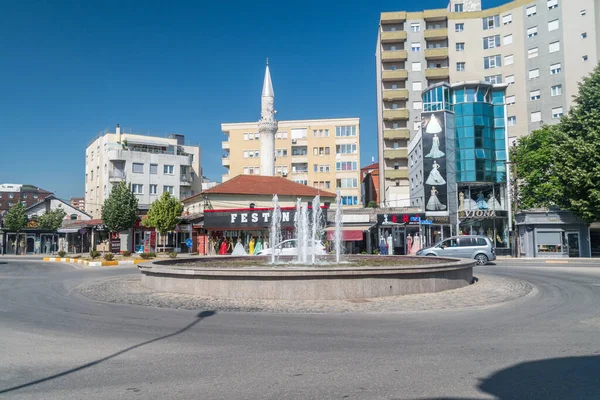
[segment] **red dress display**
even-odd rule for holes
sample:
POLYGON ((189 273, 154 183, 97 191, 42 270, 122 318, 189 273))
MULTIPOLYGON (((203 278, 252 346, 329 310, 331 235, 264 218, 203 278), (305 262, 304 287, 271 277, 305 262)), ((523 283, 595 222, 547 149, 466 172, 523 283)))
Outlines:
POLYGON ((227 254, 228 246, 227 241, 223 240, 221 243, 219 251, 220 256, 221 255, 225 255, 227 254))

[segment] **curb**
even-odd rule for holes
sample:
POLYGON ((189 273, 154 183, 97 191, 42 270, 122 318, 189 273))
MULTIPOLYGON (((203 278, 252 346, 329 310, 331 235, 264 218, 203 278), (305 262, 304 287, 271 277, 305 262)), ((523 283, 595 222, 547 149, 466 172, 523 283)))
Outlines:
POLYGON ((90 267, 114 266, 131 265, 135 265, 146 261, 148 260, 134 260, 112 261, 90 261, 72 258, 46 257, 42 259, 45 262, 57 262, 70 263, 81 264, 90 267))

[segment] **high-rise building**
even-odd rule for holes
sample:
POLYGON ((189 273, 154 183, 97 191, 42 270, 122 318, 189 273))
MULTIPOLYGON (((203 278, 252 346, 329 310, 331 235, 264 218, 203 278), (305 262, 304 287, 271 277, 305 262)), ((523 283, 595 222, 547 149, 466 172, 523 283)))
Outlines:
POLYGON ((5 212, 6 212, 14 205, 20 202, 27 208, 42 201, 53 193, 43 189, 32 185, 22 184, 0 184, 0 215, 5 212))
POLYGON ((91 142, 86 150, 85 177, 85 211, 95 218, 100 218, 103 201, 110 195, 114 183, 125 182, 131 189, 138 199, 140 210, 146 210, 165 190, 180 200, 200 192, 202 187, 201 150, 199 146, 185 145, 185 136, 178 134, 171 134, 167 137, 159 137, 136 134, 122 133, 119 124, 114 133, 104 132, 91 142))
POLYGON ((381 12, 376 53, 377 63, 378 136, 379 144, 381 202, 388 206, 406 206, 410 204, 410 192, 408 176, 408 143, 421 128, 422 91, 433 84, 443 82, 451 83, 485 81, 492 84, 506 83, 507 127, 510 141, 527 134, 545 124, 554 124, 567 112, 578 89, 578 83, 593 70, 597 63, 600 44, 598 33, 599 3, 593 0, 515 0, 498 7, 482 10, 480 0, 451 0, 447 8, 427 10, 420 12, 381 12))
POLYGON ((80 210, 85 211, 85 197, 74 197, 70 199, 70 205, 80 210))
POLYGON ((224 152, 222 163, 228 172, 221 177, 224 182, 240 174, 251 175, 283 176, 296 182, 334 193, 336 188, 340 188, 342 204, 346 206, 359 206, 361 202, 360 175, 360 119, 354 118, 278 121, 274 120, 274 93, 268 65, 267 65, 261 101, 261 118, 260 122, 236 123, 222 123, 222 131, 228 137, 222 144, 224 152))

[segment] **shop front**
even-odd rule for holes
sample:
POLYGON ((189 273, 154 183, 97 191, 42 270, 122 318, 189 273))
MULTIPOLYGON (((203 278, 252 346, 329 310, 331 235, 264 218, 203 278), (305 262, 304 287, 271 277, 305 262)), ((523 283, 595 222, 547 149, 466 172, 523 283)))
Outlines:
MULTIPOLYGON (((238 242, 242 244, 248 254, 255 254, 264 248, 270 247, 270 229, 272 208, 248 208, 246 209, 236 209, 204 210, 204 227, 207 237, 208 255, 222 255, 231 254, 234 248, 238 242)), ((281 207, 281 229, 282 241, 294 238, 296 214, 296 207, 281 207)), ((326 226, 327 215, 326 209, 323 209, 321 225, 326 226)), ((313 212, 309 206, 309 215, 313 212)))
POLYGON ((518 231, 521 257, 563 258, 591 257, 591 252, 589 230, 588 225, 576 216, 566 211, 556 210, 528 210, 516 214, 516 223, 518 231))
POLYGON ((496 248, 497 254, 502 255, 510 255, 511 247, 509 231, 509 216, 507 211, 483 210, 478 210, 468 211, 464 210, 458 212, 460 235, 474 235, 487 236, 496 248))

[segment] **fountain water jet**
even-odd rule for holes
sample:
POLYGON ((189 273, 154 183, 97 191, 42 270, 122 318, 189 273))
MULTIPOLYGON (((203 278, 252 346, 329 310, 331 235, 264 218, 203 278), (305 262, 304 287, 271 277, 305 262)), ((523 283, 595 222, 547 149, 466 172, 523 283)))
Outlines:
POLYGON ((281 210, 278 204, 278 196, 275 194, 273 197, 273 209, 271 217, 270 234, 270 244, 273 249, 271 256, 271 263, 274 264, 278 261, 278 258, 275 251, 275 245, 281 242, 282 237, 281 232, 281 210))
POLYGON ((340 264, 340 260, 342 251, 342 224, 343 214, 341 206, 341 195, 340 188, 337 188, 336 195, 335 225, 334 240, 334 246, 336 258, 336 263, 340 264))

